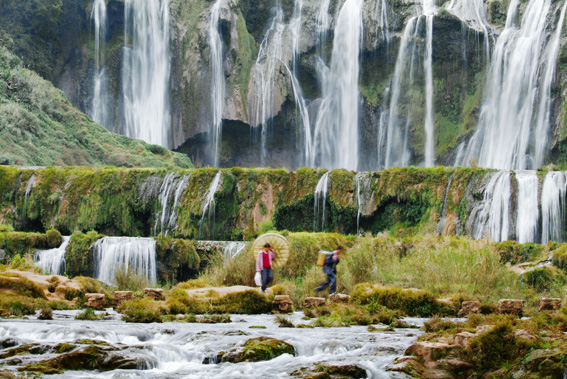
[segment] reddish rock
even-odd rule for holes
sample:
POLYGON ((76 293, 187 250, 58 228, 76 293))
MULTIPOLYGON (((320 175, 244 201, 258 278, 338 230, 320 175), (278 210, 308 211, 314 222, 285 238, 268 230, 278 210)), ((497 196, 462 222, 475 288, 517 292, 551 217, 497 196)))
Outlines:
POLYGON ((540 304, 539 311, 554 310, 558 310, 561 308, 561 304, 562 302, 560 298, 544 298, 540 299, 540 304))
POLYGON ((463 301, 461 308, 461 309, 458 314, 458 317, 465 317, 471 314, 478 314, 480 313, 481 303, 480 301, 463 301))
POLYGON ((165 298, 163 294, 163 289, 159 289, 145 288, 144 291, 146 297, 151 297, 155 300, 158 301, 165 300, 165 298))
POLYGON ((523 316, 523 306, 524 300, 510 299, 501 299, 498 303, 498 312, 501 314, 512 314, 521 317, 523 316))
POLYGON ((105 296, 104 294, 94 293, 88 293, 85 295, 86 301, 86 307, 95 309, 100 310, 104 310, 105 308, 105 296))
POLYGON ((462 333, 457 333, 455 336, 455 340, 456 344, 464 348, 468 348, 471 338, 475 337, 477 335, 476 334, 468 332, 460 332, 462 333))
POLYGON ((336 293, 337 294, 331 294, 329 297, 330 302, 333 303, 340 303, 340 302, 344 303, 348 303, 350 300, 350 296, 348 295, 336 293))
POLYGON ((113 307, 114 307, 118 306, 121 302, 132 299, 133 297, 133 292, 131 291, 115 291, 112 303, 113 307))
POLYGON ((303 302, 305 307, 308 308, 312 308, 324 305, 326 301, 325 298, 319 297, 308 297, 303 300, 303 302))
POLYGON ((272 304, 273 304, 274 308, 277 308, 278 311, 284 313, 288 313, 292 312, 293 308, 293 302, 288 295, 276 295, 272 304))

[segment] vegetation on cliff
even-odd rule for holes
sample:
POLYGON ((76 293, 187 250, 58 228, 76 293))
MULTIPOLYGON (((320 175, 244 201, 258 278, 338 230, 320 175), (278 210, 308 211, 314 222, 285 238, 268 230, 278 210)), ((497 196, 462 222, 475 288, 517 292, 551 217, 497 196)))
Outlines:
POLYGON ((171 152, 164 148, 115 134, 95 123, 71 105, 64 93, 32 71, 26 69, 21 60, 9 51, 10 41, 2 40, 0 47, 0 69, 4 72, 0 77, 0 164, 7 165, 42 166, 103 166, 107 165, 133 167, 189 168, 192 164, 187 156, 171 152))

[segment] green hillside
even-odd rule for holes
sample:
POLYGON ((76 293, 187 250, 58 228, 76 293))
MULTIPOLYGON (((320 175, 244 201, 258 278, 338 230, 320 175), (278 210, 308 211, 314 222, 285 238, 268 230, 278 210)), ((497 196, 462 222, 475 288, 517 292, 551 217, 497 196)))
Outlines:
POLYGON ((95 123, 87 116, 73 107, 64 93, 32 71, 26 69, 22 61, 9 51, 11 40, 2 39, 0 43, 0 165, 52 166, 108 166, 175 168, 189 168, 194 167, 187 156, 172 152, 164 148, 112 133, 103 127, 95 123))

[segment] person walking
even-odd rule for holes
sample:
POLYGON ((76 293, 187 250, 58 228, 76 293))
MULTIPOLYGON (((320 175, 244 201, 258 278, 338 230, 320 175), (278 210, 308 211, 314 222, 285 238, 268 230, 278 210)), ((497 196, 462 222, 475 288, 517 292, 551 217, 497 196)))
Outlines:
POLYGON ((325 258, 325 262, 323 266, 323 271, 327 276, 327 280, 314 290, 317 292, 321 291, 330 285, 330 294, 335 294, 337 281, 336 274, 336 266, 340 260, 340 255, 343 250, 343 246, 337 246, 337 248, 325 258))
POLYGON ((262 283, 261 287, 262 293, 264 293, 268 285, 273 279, 272 263, 276 256, 276 254, 269 243, 266 243, 263 247, 263 249, 259 251, 256 262, 256 271, 261 273, 262 283))

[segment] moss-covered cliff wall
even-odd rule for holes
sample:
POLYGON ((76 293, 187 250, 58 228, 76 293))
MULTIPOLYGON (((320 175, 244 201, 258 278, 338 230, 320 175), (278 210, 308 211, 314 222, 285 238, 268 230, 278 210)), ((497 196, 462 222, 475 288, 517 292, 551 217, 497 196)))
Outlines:
MULTIPOLYGON (((188 177, 176 209, 177 226, 169 235, 193 239, 246 240, 255 237, 259 231, 271 228, 294 231, 334 231, 346 234, 368 231, 375 233, 386 231, 402 234, 409 232, 434 232, 441 217, 452 213, 465 225, 471 204, 467 204, 467 197, 483 191, 482 180, 489 171, 478 169, 423 169, 411 168, 362 173, 339 170, 331 172, 324 214, 324 229, 321 225, 322 211, 315 213, 314 192, 323 170, 302 169, 292 172, 282 169, 247 169, 235 168, 221 170, 220 181, 209 213, 203 215, 206 197, 218 169, 201 169, 173 172, 178 177, 188 177), (452 183, 447 193, 449 179, 452 183)), ((0 169, 0 222, 12 224, 16 230, 41 231, 54 228, 68 235, 75 231, 86 232, 93 229, 107 235, 150 236, 160 232, 154 229, 163 206, 159 197, 168 171, 151 169, 79 168, 20 169, 5 167, 0 169)), ((449 234, 455 234, 457 230, 449 228, 449 234)))

